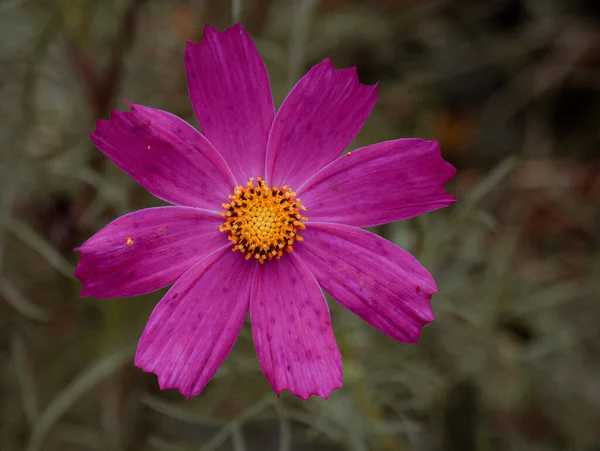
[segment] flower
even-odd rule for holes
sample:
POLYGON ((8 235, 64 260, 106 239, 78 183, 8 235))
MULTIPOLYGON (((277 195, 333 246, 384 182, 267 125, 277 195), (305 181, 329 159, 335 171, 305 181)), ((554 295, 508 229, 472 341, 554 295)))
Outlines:
POLYGON ((296 84, 276 114, 266 68, 250 36, 237 24, 222 33, 207 27, 201 44, 188 43, 184 57, 190 96, 202 133, 172 114, 133 103, 129 112, 113 112, 109 121, 100 120, 91 137, 97 148, 151 193, 175 206, 143 209, 116 219, 78 248, 82 256, 75 273, 84 286, 81 295, 108 298, 141 295, 173 284, 151 314, 135 355, 135 365, 157 375, 161 389, 176 388, 187 398, 200 394, 231 350, 249 311, 253 337, 262 369, 277 394, 286 389, 305 400, 314 394, 324 398, 342 385, 342 363, 322 288, 342 305, 393 339, 416 343, 423 325, 434 320, 429 299, 438 290, 432 276, 408 253, 387 240, 360 228, 413 217, 449 205, 455 201, 442 187, 456 172, 442 157, 437 142, 405 138, 368 146, 340 156, 362 127, 376 100, 376 86, 360 85, 355 68, 336 70, 328 59, 315 66, 296 84))

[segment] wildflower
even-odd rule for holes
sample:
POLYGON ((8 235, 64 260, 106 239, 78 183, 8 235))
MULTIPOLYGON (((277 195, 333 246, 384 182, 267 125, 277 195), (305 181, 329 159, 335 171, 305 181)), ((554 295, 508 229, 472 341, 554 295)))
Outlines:
POLYGON ((322 288, 338 302, 390 337, 407 343, 417 342, 422 326, 434 319, 429 300, 437 290, 433 277, 410 254, 386 240, 360 228, 408 218, 449 205, 455 201, 442 187, 455 174, 454 168, 442 159, 437 142, 405 138, 368 146, 340 156, 359 131, 376 101, 376 87, 360 85, 355 69, 336 70, 328 59, 315 66, 298 82, 275 114, 266 68, 249 35, 237 24, 222 33, 207 26, 202 44, 187 43, 185 62, 190 96, 202 133, 177 117, 163 111, 131 103, 130 112, 113 112, 109 121, 100 120, 92 138, 97 147, 152 194, 174 205, 145 209, 116 219, 78 248, 82 255, 75 274, 83 283, 82 296, 108 298, 141 295, 173 284, 151 315, 138 347, 134 363, 144 371, 157 373, 161 389, 176 388, 187 398, 199 394, 227 357, 249 312, 259 363, 276 393, 287 389, 304 400, 314 394, 325 398, 342 384, 342 363, 322 288))

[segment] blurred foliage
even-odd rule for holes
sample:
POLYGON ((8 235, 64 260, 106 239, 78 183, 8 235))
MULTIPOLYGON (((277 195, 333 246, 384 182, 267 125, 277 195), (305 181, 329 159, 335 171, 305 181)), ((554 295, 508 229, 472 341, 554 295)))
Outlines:
POLYGON ((80 450, 417 450, 421 451, 554 450, 600 450, 600 281, 600 160, 600 3, 596 0, 305 0, 189 1, 140 0, 0 0, 0 278, 0 450, 80 450), (277 399, 260 371, 247 324, 230 356, 202 395, 186 403, 177 392, 159 392, 155 377, 132 367, 132 350, 160 293, 124 300, 77 299, 80 286, 71 274, 78 258, 71 250, 118 215, 158 203, 95 149, 89 138, 96 118, 107 118, 112 108, 126 109, 122 98, 173 112, 194 124, 183 67, 184 42, 201 40, 204 23, 223 29, 239 18, 251 33, 268 65, 277 104, 309 66, 329 56, 339 68, 356 65, 363 83, 379 83, 379 102, 353 147, 399 137, 417 136, 440 140, 446 158, 460 169, 449 188, 460 202, 446 210, 380 228, 376 231, 413 252, 435 275, 441 291, 432 299, 438 321, 426 327, 418 346, 394 342, 331 302, 334 328, 344 356, 345 385, 327 400, 300 401, 285 393, 277 399))

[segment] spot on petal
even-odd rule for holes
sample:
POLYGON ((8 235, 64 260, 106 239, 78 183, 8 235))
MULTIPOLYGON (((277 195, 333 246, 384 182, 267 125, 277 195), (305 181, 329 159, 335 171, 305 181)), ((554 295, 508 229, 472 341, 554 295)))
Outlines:
POLYGON ((134 242, 134 240, 130 237, 129 236, 126 240, 126 244, 131 247, 134 242))

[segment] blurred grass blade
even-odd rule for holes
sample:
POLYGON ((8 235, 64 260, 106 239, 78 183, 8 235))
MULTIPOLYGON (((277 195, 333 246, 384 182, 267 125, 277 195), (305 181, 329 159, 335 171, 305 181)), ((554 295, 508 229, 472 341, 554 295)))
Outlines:
POLYGON ((70 262, 66 259, 42 237, 26 224, 13 218, 9 217, 3 220, 5 228, 24 243, 43 256, 50 265, 66 277, 72 279, 73 275, 74 269, 70 262))
POLYGON ((236 451, 246 451, 247 449, 241 426, 239 424, 235 424, 232 428, 231 432, 232 436, 233 449, 236 451))
POLYGON ((26 418, 29 425, 34 424, 39 414, 39 409, 37 397, 37 392, 32 374, 28 367, 28 359, 26 347, 21 336, 15 335, 11 342, 12 359, 21 394, 23 409, 26 418))
POLYGON ((227 439, 233 432, 234 428, 238 427, 254 417, 271 405, 278 399, 272 393, 268 393, 256 403, 243 411, 233 419, 222 426, 220 430, 216 432, 213 436, 201 449, 201 451, 216 451, 227 439))
POLYGON ((275 409, 277 412, 279 419, 279 451, 291 451, 291 445, 292 441, 291 434, 291 426, 286 416, 285 411, 281 403, 275 403, 275 409))
POLYGON ((513 169, 517 166, 518 160, 515 156, 511 156, 506 158, 495 167, 491 172, 487 174, 485 178, 463 199, 459 203, 461 210, 468 210, 474 207, 492 191, 504 178, 510 174, 513 169))
POLYGON ((330 421, 322 421, 314 415, 297 409, 288 409, 287 414, 288 418, 297 422, 305 425, 333 441, 339 443, 342 439, 342 435, 339 430, 339 428, 333 426, 334 423, 330 421))
POLYGON ((574 301, 574 300, 583 298, 600 299, 600 287, 596 288, 595 290, 585 286, 579 281, 575 282, 565 282, 561 284, 555 284, 543 289, 539 289, 529 294, 527 303, 516 304, 510 308, 516 316, 522 316, 538 314, 546 309, 557 308, 562 304, 574 301))
POLYGON ((1 3, 0 4, 0 13, 4 13, 8 12, 8 10, 21 6, 31 0, 9 0, 1 3))
POLYGON ((295 19, 292 26, 288 52, 289 57, 288 64, 288 84, 291 88, 299 80, 304 62, 305 50, 310 32, 310 24, 313 12, 318 3, 318 0, 301 0, 300 2, 296 2, 298 6, 294 5, 295 9, 295 19))
POLYGON ((119 209, 126 209, 128 206, 128 200, 122 188, 118 185, 112 183, 99 173, 89 168, 78 169, 74 177, 84 183, 88 184, 96 190, 98 194, 102 197, 113 207, 119 209))
POLYGON ((233 23, 240 22, 242 21, 243 5, 243 0, 232 0, 232 21, 233 23))
POLYGON ((162 439, 156 436, 150 436, 148 439, 148 444, 152 447, 158 451, 187 451, 191 448, 189 447, 173 444, 162 439))
POLYGON ((66 425, 59 428, 56 433, 57 437, 62 441, 76 446, 76 449, 86 449, 100 451, 104 451, 107 449, 107 445, 104 441, 102 435, 97 431, 93 429, 77 425, 66 425))
POLYGON ((47 311, 36 305, 25 297, 10 281, 3 277, 0 277, 0 293, 7 303, 22 315, 32 320, 44 322, 50 320, 50 315, 47 311))
POLYGON ((51 401, 34 425, 26 451, 41 451, 44 440, 53 426, 61 417, 79 398, 117 370, 125 363, 130 360, 137 344, 130 344, 105 357, 83 371, 60 393, 51 401))
POLYGON ((204 426, 208 426, 217 427, 221 426, 224 422, 211 418, 207 418, 198 413, 191 410, 191 409, 178 406, 149 395, 144 395, 141 399, 142 403, 157 412, 176 420, 204 426))

